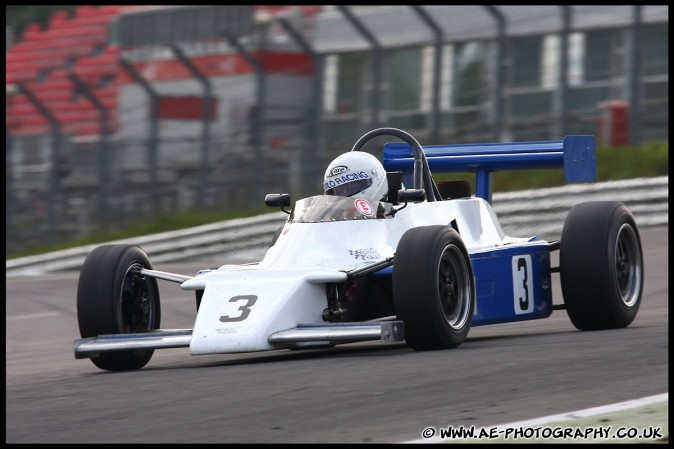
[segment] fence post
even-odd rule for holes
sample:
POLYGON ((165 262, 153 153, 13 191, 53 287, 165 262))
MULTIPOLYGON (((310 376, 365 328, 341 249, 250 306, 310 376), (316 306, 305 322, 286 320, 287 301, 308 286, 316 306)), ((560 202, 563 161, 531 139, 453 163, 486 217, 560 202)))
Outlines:
POLYGON ((74 73, 69 73, 69 79, 76 85, 76 92, 80 93, 85 96, 90 103, 100 112, 100 131, 101 135, 99 149, 100 147, 98 160, 99 164, 100 194, 98 224, 105 230, 109 229, 110 225, 109 216, 109 172, 110 170, 108 156, 108 138, 109 134, 108 125, 108 110, 91 91, 74 73))
POLYGON ((440 107, 442 58, 443 52, 443 31, 441 26, 429 15, 427 11, 420 6, 416 5, 411 5, 411 7, 419 16, 431 29, 435 35, 434 48, 433 84, 432 103, 431 130, 431 144, 439 144, 440 107))
POLYGON ((261 190, 261 181, 264 177, 265 173, 264 158, 266 140, 265 117, 265 110, 267 101, 266 96, 266 72, 262 64, 248 52, 234 35, 227 31, 223 31, 223 35, 229 42, 253 68, 257 74, 257 103, 250 118, 253 131, 251 136, 254 140, 255 153, 254 168, 254 172, 249 177, 251 184, 251 189, 250 191, 254 193, 253 204, 261 199, 263 194, 261 190))
POLYGON ((157 167, 157 152, 159 128, 159 118, 158 109, 159 95, 152 87, 131 64, 123 58, 119 58, 120 63, 148 95, 150 103, 150 128, 149 151, 149 160, 150 180, 151 184, 150 189, 150 201, 155 217, 160 211, 159 207, 158 194, 157 167))
POLYGON ((13 191, 14 187, 13 178, 13 144, 14 140, 7 126, 6 127, 6 238, 7 242, 14 234, 14 227, 12 223, 13 219, 12 215, 14 198, 13 191))
POLYGON ((319 148, 319 131, 322 113, 322 81, 323 71, 322 58, 313 50, 308 42, 304 38, 289 22, 286 18, 279 18, 278 21, 303 50, 311 59, 313 64, 312 87, 312 110, 307 143, 302 145, 300 176, 300 189, 303 196, 307 193, 311 191, 310 185, 314 184, 310 181, 310 177, 315 173, 320 173, 319 167, 323 167, 323 155, 322 147, 319 148), (311 154, 312 147, 318 154, 311 154))
POLYGON ((642 5, 633 5, 633 19, 630 27, 628 43, 626 76, 627 84, 627 98, 629 110, 628 112, 629 122, 627 126, 628 132, 628 140, 630 144, 635 145, 640 142, 640 82, 641 68, 640 45, 642 5))
POLYGON ((56 242, 56 209, 60 202, 59 159, 61 156, 61 126, 54 115, 49 110, 34 94, 24 83, 18 83, 19 89, 45 118, 50 123, 52 142, 51 161, 50 184, 47 209, 48 209, 48 241, 50 244, 56 242))
POLYGON ((380 87, 382 83, 381 76, 381 66, 382 60, 381 56, 382 46, 375 37, 352 12, 347 6, 341 5, 337 5, 338 9, 357 30, 370 44, 373 50, 373 76, 371 81, 372 97, 372 121, 371 128, 375 129, 378 128, 380 123, 379 118, 381 106, 380 93, 380 87))
POLYGON ((170 47, 172 51, 183 64, 202 85, 204 98, 202 106, 202 117, 203 121, 202 134, 202 155, 200 192, 198 203, 201 210, 205 210, 210 204, 210 197, 208 189, 209 181, 209 161, 210 139, 210 131, 212 92, 212 88, 210 80, 205 76, 201 72, 184 53, 177 45, 171 43, 170 47))
POLYGON ((494 142, 501 142, 503 133, 503 110, 502 99, 505 88, 505 66, 506 26, 506 21, 505 17, 496 6, 490 5, 484 6, 496 21, 497 25, 497 36, 495 62, 495 76, 494 89, 492 95, 494 104, 493 139, 494 142))
POLYGON ((562 20, 559 49, 560 59, 558 78, 559 83, 556 97, 557 99, 556 110, 558 117, 557 123, 553 130, 554 134, 557 138, 561 138, 567 133, 568 119, 567 103, 568 89, 568 69, 569 37, 571 30, 571 6, 567 5, 561 5, 562 13, 562 20))

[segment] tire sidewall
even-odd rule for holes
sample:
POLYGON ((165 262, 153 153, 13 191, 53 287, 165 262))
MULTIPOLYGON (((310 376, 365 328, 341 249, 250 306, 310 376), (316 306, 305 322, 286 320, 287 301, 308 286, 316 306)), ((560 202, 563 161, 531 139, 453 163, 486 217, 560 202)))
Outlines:
POLYGON ((573 207, 569 213, 565 222, 560 243, 560 279, 563 296, 569 317, 576 328, 583 330, 590 330, 626 327, 632 322, 638 311, 644 284, 643 257, 638 229, 633 216, 629 210, 622 202, 598 201, 582 203, 573 207), (636 268, 640 276, 636 301, 629 307, 623 300, 618 283, 616 267, 617 262, 616 247, 623 226, 628 226, 632 231, 638 250, 635 255, 638 259, 636 268))
POLYGON ((393 294, 396 314, 405 322, 407 343, 414 349, 441 349, 458 347, 465 339, 471 326, 475 307, 475 282, 468 252, 458 232, 449 226, 435 225, 415 228, 406 231, 399 243, 394 263, 393 278, 393 294), (469 295, 465 320, 461 326, 456 328, 450 325, 441 304, 439 285, 439 267, 446 250, 457 250, 461 257, 461 264, 465 271, 463 281, 468 283, 469 295))
MULTIPOLYGON (((82 338, 93 337, 97 335, 123 333, 121 297, 121 290, 123 281, 130 267, 137 264, 144 268, 151 269, 152 267, 146 254, 140 247, 128 245, 105 245, 96 248, 89 254, 83 265, 78 283, 78 321, 82 338)), ((151 328, 159 328, 161 319, 160 303, 156 278, 148 279, 153 310, 151 328)))
MULTIPOLYGON (((103 335, 124 333, 122 310, 122 285, 128 270, 135 265, 148 269, 152 267, 146 254, 140 247, 129 245, 104 245, 94 249, 87 257, 82 267, 78 282, 77 303, 78 322, 82 338, 93 337, 103 335)), ((148 363, 154 352, 153 348, 102 353, 90 359, 92 363, 103 370, 118 371, 140 369, 148 363)), ((151 314, 147 328, 139 331, 160 328, 161 316, 159 292, 156 278, 146 278, 146 287, 149 295, 151 314)))

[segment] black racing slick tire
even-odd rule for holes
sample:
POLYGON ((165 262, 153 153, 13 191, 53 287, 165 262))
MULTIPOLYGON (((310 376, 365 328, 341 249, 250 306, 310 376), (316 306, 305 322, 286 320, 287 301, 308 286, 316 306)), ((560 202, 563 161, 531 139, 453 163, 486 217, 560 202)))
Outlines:
MULTIPOLYGON (((152 269, 146 253, 139 246, 125 245, 104 245, 94 249, 87 257, 82 267, 78 283, 77 298, 77 313, 81 338, 95 337, 99 335, 137 333, 160 328, 160 298, 156 279, 140 275, 140 268, 152 269)), ((140 369, 148 363, 154 353, 153 348, 102 353, 90 360, 102 370, 116 371, 140 369)))
POLYGON ((404 233, 397 246, 393 269, 393 293, 395 314, 405 323, 405 339, 408 346, 415 350, 429 350, 455 348, 465 341, 473 319, 476 297, 475 283, 471 261, 464 243, 458 232, 449 226, 435 225, 410 229, 404 233))
POLYGON ((634 320, 640 306, 644 281, 643 255, 639 232, 632 213, 622 202, 597 201, 578 204, 571 209, 565 221, 560 242, 560 280, 563 298, 571 322, 578 330, 593 330, 625 328, 634 320))

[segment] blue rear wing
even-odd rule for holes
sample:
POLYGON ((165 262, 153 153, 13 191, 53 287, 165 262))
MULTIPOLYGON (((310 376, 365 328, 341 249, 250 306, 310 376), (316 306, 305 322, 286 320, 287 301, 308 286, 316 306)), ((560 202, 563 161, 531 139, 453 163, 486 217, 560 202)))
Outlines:
MULTIPOLYGON (((431 173, 443 173, 476 172, 476 196, 491 202, 491 173, 497 171, 563 168, 566 182, 584 182, 593 181, 596 177, 596 145, 594 136, 566 136, 562 141, 550 141, 474 144, 435 145, 425 146, 423 148, 431 173)), ((410 186, 414 165, 414 155, 410 144, 399 142, 385 143, 383 163, 386 171, 402 171, 405 184, 410 186)))

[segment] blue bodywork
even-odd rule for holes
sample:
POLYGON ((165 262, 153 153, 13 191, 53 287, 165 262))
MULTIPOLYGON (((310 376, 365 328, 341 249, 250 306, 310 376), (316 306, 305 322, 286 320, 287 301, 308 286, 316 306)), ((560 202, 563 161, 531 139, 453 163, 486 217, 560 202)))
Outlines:
MULTIPOLYGON (((423 147, 430 169, 434 173, 453 173, 474 172, 476 176, 476 196, 491 202, 491 173, 496 171, 563 168, 565 177, 568 182, 582 182, 593 181, 596 176, 596 146, 594 136, 566 136, 562 141, 547 141, 507 143, 437 145, 423 147)), ((409 186, 413 184, 411 177, 414 165, 414 155, 411 147, 408 143, 394 142, 385 144, 383 161, 386 171, 402 171, 404 183, 409 186)))
MULTIPOLYGON (((553 310, 550 258, 551 243, 533 236, 526 244, 516 244, 470 254, 476 285, 476 311, 472 322, 473 326, 546 318, 550 316, 553 310)), ((491 173, 496 171, 563 168, 567 182, 582 182, 593 181, 596 176, 596 146, 594 136, 566 136, 562 141, 442 145, 434 145, 422 147, 432 173, 457 173, 474 172, 476 177, 476 196, 490 203, 492 194, 491 173)), ((411 146, 406 143, 394 142, 384 145, 384 166, 387 171, 402 171, 405 185, 413 185, 414 154, 411 146)), ((392 276, 392 267, 377 272, 376 276, 392 276)))
POLYGON ((518 246, 470 255, 476 283, 476 312, 473 319, 473 326, 546 318, 552 313, 551 274, 550 268, 549 245, 541 240, 542 245, 530 246, 518 246))

